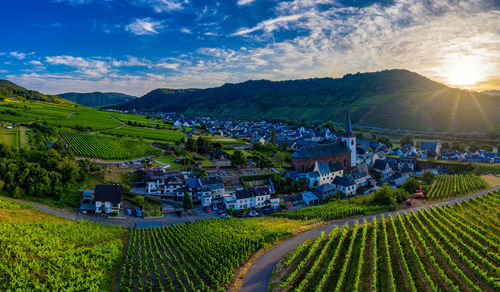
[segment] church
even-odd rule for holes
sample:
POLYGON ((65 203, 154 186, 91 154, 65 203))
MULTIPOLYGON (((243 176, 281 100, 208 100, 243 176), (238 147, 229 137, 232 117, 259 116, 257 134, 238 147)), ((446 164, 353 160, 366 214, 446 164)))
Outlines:
POLYGON ((350 115, 348 110, 346 116, 345 132, 340 141, 333 143, 312 145, 303 147, 291 155, 291 164, 294 169, 302 173, 312 171, 315 167, 316 163, 326 162, 331 166, 340 164, 344 169, 348 169, 352 167, 356 166, 356 138, 352 131, 350 115))

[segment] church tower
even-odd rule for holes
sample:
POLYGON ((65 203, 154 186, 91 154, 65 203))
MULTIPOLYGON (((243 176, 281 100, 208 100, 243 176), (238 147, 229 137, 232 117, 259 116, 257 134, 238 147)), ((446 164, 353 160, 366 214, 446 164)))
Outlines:
POLYGON ((356 138, 352 131, 350 116, 349 110, 347 110, 346 116, 345 133, 343 137, 342 135, 342 142, 346 143, 346 145, 351 151, 351 167, 357 166, 356 165, 356 138))

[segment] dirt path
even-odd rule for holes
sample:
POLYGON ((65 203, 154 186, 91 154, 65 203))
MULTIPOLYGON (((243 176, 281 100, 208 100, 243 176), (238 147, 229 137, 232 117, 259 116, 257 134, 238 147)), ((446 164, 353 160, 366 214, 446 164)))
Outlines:
POLYGON ((328 233, 332 231, 335 226, 341 227, 346 223, 352 226, 357 221, 361 224, 365 218, 369 223, 375 217, 380 220, 383 214, 386 218, 390 215, 402 214, 407 212, 430 208, 432 206, 441 206, 451 204, 484 195, 492 191, 500 190, 500 186, 469 195, 413 208, 378 214, 359 218, 340 221, 326 225, 322 227, 305 232, 283 242, 272 248, 257 259, 248 270, 243 280, 239 291, 250 292, 263 292, 267 290, 274 268, 283 256, 308 239, 313 239, 319 236, 323 232, 328 233))
POLYGON ((114 115, 109 115, 109 117, 117 121, 123 126, 127 126, 127 124, 113 116, 114 115))
POLYGON ((74 111, 72 111, 67 117, 67 119, 70 119, 74 113, 74 111))

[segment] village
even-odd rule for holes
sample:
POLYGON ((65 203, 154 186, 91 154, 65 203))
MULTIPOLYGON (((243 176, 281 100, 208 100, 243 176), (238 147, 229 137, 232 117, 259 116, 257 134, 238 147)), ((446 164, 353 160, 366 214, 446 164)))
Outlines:
MULTIPOLYGON (((429 141, 421 142, 418 148, 413 142, 399 147, 391 147, 382 141, 359 139, 353 132, 349 112, 347 112, 344 131, 332 132, 326 127, 318 133, 313 130, 281 123, 224 121, 205 118, 186 118, 173 114, 165 114, 161 117, 171 122, 176 126, 191 127, 190 135, 199 134, 197 127, 203 126, 204 130, 219 136, 227 136, 253 142, 230 148, 218 147, 206 155, 214 166, 205 168, 199 163, 186 170, 171 169, 169 165, 148 157, 144 160, 122 162, 119 167, 137 169, 140 179, 132 183, 130 193, 158 202, 158 212, 149 212, 152 216, 136 205, 123 207, 122 190, 120 186, 97 186, 94 191, 86 190, 79 211, 85 213, 107 214, 122 218, 128 216, 158 218, 170 213, 180 217, 187 214, 196 214, 200 216, 242 217, 266 215, 283 210, 301 208, 326 203, 332 198, 343 200, 371 193, 385 184, 393 188, 401 187, 408 178, 429 172, 434 175, 451 173, 448 166, 433 163, 428 159, 458 160, 479 162, 478 156, 491 163, 500 163, 500 158, 496 153, 480 150, 473 153, 444 149, 439 142, 429 141), (263 167, 249 157, 244 166, 234 163, 234 151, 249 151, 257 145, 264 147, 272 143, 289 152, 288 163, 272 163, 263 167), (278 178, 285 184, 293 187, 277 189, 276 182, 278 178), (185 207, 187 198, 190 203, 185 207)), ((276 153, 262 153, 271 156, 276 153)), ((178 156, 177 161, 185 158, 178 156)), ((177 146, 184 149, 189 146, 177 146)))

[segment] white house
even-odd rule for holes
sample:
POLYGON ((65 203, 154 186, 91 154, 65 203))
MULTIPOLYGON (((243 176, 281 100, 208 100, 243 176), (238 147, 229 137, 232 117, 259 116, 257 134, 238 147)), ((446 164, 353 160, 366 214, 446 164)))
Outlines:
POLYGON ((356 184, 354 180, 346 176, 347 177, 336 177, 333 184, 334 184, 337 190, 343 192, 347 197, 356 193, 357 188, 356 184))
POLYGON ((317 162, 316 160, 314 170, 310 172, 306 176, 309 180, 311 188, 314 187, 329 183, 332 183, 336 176, 343 176, 343 169, 341 164, 339 163, 330 166, 328 162, 317 162))
POLYGON ((258 187, 250 189, 238 190, 231 196, 225 196, 224 201, 227 209, 231 208, 237 210, 248 208, 256 208, 271 207, 275 208, 279 206, 279 198, 271 193, 273 188, 267 186, 263 187, 258 187))
POLYGON ((114 211, 121 209, 122 205, 122 189, 121 185, 117 184, 111 185, 96 185, 94 192, 94 198, 96 209, 96 213, 104 213, 108 214, 114 211))

